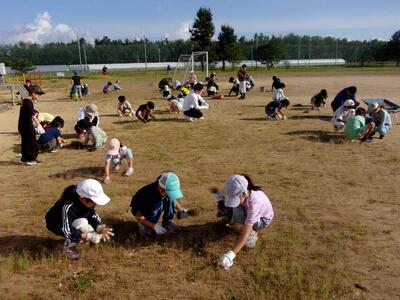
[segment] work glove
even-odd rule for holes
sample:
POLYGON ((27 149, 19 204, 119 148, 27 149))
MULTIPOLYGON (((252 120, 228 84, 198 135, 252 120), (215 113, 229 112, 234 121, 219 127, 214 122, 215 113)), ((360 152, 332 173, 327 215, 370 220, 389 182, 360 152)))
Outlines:
POLYGON ((155 224, 154 228, 152 229, 157 233, 155 234, 161 235, 166 233, 167 231, 164 227, 158 224, 155 224))
POLYGON ((183 209, 177 213, 178 220, 179 219, 183 219, 188 217, 189 215, 187 210, 185 209, 183 209))
POLYGON ((106 176, 104 180, 104 183, 107 184, 111 183, 111 180, 109 176, 106 176))
POLYGON ((37 130, 39 134, 44 134, 45 132, 45 131, 42 126, 42 125, 39 124, 37 127, 37 130))
POLYGON ((215 193, 213 195, 216 202, 223 201, 225 200, 225 197, 223 193, 219 192, 215 193))
POLYGON ((88 240, 95 244, 98 244, 101 240, 103 236, 104 235, 94 232, 88 232, 87 235, 88 240))
POLYGON ((229 268, 233 265, 233 261, 236 256, 234 252, 230 250, 231 251, 229 251, 221 257, 219 261, 219 265, 225 269, 225 270, 229 270, 229 268))
POLYGON ((97 226, 96 232, 102 235, 102 240, 105 242, 109 241, 115 234, 113 232, 113 228, 109 227, 104 224, 97 226))

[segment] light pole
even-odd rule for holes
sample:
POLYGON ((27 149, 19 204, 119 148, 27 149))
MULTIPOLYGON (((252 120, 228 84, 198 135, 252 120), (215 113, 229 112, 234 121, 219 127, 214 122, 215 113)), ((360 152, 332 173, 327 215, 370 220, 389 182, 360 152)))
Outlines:
POLYGON ((80 44, 79 35, 77 35, 77 40, 78 50, 79 58, 80 70, 82 67, 82 60, 81 55, 80 44))
POLYGON ((146 38, 144 34, 144 47, 145 63, 145 70, 147 73, 147 53, 146 38))

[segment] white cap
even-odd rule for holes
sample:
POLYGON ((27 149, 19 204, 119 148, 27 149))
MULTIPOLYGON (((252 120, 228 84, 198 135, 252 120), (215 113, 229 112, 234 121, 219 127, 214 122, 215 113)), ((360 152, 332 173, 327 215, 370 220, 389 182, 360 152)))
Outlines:
POLYGON ((91 179, 85 179, 78 183, 76 191, 80 197, 88 198, 98 205, 103 205, 107 204, 110 200, 110 199, 104 192, 101 184, 97 180, 91 179))
POLYGON ((235 207, 239 206, 240 202, 240 197, 247 191, 248 183, 248 182, 244 176, 238 175, 234 175, 229 177, 227 181, 225 183, 225 190, 226 194, 225 201, 225 206, 230 207, 235 207))
POLYGON ((378 103, 376 102, 372 102, 374 103, 370 103, 368 106, 367 113, 369 114, 379 107, 378 103))
POLYGON ((356 105, 355 104, 353 100, 351 99, 349 99, 345 101, 343 105, 347 107, 352 106, 356 105))

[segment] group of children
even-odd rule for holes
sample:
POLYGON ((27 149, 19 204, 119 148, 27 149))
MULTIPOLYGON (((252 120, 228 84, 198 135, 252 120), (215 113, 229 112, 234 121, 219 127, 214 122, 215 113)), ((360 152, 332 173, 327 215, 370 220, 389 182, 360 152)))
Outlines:
MULTIPOLYGON (((111 200, 104 192, 101 183, 93 179, 84 179, 76 185, 68 186, 46 215, 47 228, 55 234, 65 238, 64 249, 69 259, 78 259, 80 255, 78 246, 81 242, 88 241, 97 244, 101 241, 109 241, 114 235, 113 229, 104 224, 95 209, 96 205, 105 205, 111 200)), ((244 246, 255 247, 259 231, 269 226, 274 218, 274 212, 270 201, 260 187, 255 185, 249 176, 243 174, 230 176, 225 183, 224 192, 215 187, 210 188, 216 201, 217 213, 220 222, 227 224, 243 224, 243 229, 239 239, 231 249, 221 256, 218 264, 225 269, 232 267, 235 257, 244 246)), ((183 197, 180 186, 180 180, 174 172, 167 171, 161 173, 155 181, 141 188, 132 196, 131 211, 137 222, 140 234, 145 236, 160 235, 181 229, 173 221, 175 215, 179 218, 187 217, 188 213, 178 201, 183 197)), ((36 112, 32 103, 45 93, 39 87, 34 85, 29 88, 29 99, 24 99, 20 109, 19 130, 21 137, 21 160, 29 165, 38 164, 37 150, 55 152, 64 142, 61 136, 65 121, 59 116, 54 118, 49 114, 36 112), (36 144, 36 129, 41 134, 36 144)), ((356 87, 349 87, 340 92, 332 103, 332 108, 336 107, 332 122, 337 130, 344 128, 346 136, 351 139, 368 140, 377 131, 382 139, 391 129, 391 122, 388 113, 376 103, 371 103, 366 111, 362 108, 357 108, 358 104, 355 99, 356 87), (370 120, 365 122, 367 112, 370 116, 370 120)), ((169 97, 171 111, 178 112, 182 111, 189 121, 203 118, 203 111, 210 107, 202 97, 204 85, 192 75, 187 86, 176 83, 174 88, 171 80, 166 80, 160 88, 164 95, 166 85, 179 91, 178 97, 169 97)), ((92 150, 102 148, 107 144, 108 135, 99 127, 100 119, 97 106, 93 103, 79 109, 75 130, 83 146, 91 145, 92 150)), ((104 184, 111 184, 111 173, 120 169, 125 160, 127 166, 122 175, 129 176, 134 173, 132 149, 122 143, 116 138, 110 138, 104 158, 104 184)), ((283 89, 287 86, 274 75, 272 87, 272 101, 266 105, 265 110, 268 118, 273 120, 286 119, 281 109, 289 107, 289 99, 284 94, 283 89)), ((136 117, 146 124, 153 116, 154 103, 150 101, 139 106, 135 113, 136 117)), ((133 116, 133 107, 123 95, 118 97, 117 112, 118 116, 133 116)), ((329 93, 324 89, 311 98, 312 108, 319 109, 325 105, 329 93)), ((238 74, 239 92, 243 100, 245 95, 242 77, 246 78, 246 68, 244 64, 238 74)), ((216 84, 216 78, 214 73, 210 80, 216 84)))
POLYGON ((77 71, 74 71, 71 80, 72 84, 70 92, 70 98, 76 100, 74 101, 81 100, 82 100, 82 97, 91 95, 90 94, 88 84, 83 82, 81 76, 79 76, 77 71))
MULTIPOLYGON (((105 205, 111 200, 104 192, 100 183, 93 179, 84 179, 76 185, 67 186, 61 196, 47 212, 45 217, 48 230, 57 235, 65 238, 64 251, 69 259, 77 259, 81 256, 78 247, 81 242, 89 241, 95 244, 108 241, 118 232, 114 233, 112 228, 104 224, 95 209, 96 205, 105 205)), ((219 260, 219 265, 226 270, 233 266, 235 257, 244 246, 251 248, 255 247, 258 239, 258 232, 269 226, 274 218, 274 212, 270 201, 260 186, 255 185, 247 174, 231 175, 225 183, 224 192, 215 187, 210 188, 216 202, 218 222, 228 225, 233 224, 242 224, 243 228, 239 240, 233 245, 232 249, 223 254, 219 260)), ((133 195, 130 206, 132 214, 136 220, 141 236, 148 236, 162 235, 166 233, 179 231, 180 227, 173 222, 175 215, 179 218, 184 218, 189 215, 179 202, 183 197, 179 177, 173 172, 167 171, 161 173, 155 181, 142 187, 133 195)), ((112 165, 118 165, 119 161, 114 162, 114 158, 123 147, 118 141, 113 139, 106 157, 106 167, 112 165)))
POLYGON ((121 85, 120 87, 120 82, 121 81, 117 80, 113 83, 109 81, 104 85, 102 90, 103 94, 106 94, 114 92, 118 92, 122 90, 121 85))
POLYGON ((389 113, 376 102, 369 103, 367 111, 363 108, 359 107, 360 103, 356 101, 356 95, 357 89, 354 85, 343 89, 337 94, 331 104, 334 114, 331 121, 336 131, 343 129, 345 137, 350 140, 357 140, 364 142, 372 139, 373 135, 377 133, 379 134, 379 138, 382 139, 388 134, 392 126, 391 119, 389 113))

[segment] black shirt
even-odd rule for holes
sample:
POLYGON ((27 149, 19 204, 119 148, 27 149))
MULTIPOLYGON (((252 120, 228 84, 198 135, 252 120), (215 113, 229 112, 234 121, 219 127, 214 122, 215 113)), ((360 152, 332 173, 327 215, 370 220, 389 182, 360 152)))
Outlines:
POLYGON ((88 208, 79 200, 79 196, 75 190, 77 186, 74 185, 67 187, 62 197, 63 199, 58 200, 46 214, 45 218, 46 220, 47 228, 54 233, 65 237, 71 239, 72 242, 78 243, 81 239, 82 232, 72 226, 73 221, 80 218, 86 218, 91 226, 96 230, 97 226, 101 224, 101 219, 96 212, 95 209, 88 208))
POLYGON ((33 102, 32 100, 27 98, 22 101, 22 104, 20 108, 20 111, 18 123, 18 130, 21 134, 25 134, 29 133, 35 135, 35 129, 33 123, 32 116, 36 115, 35 114, 33 102))
POLYGON ((139 118, 138 116, 138 112, 141 112, 142 114, 142 118, 147 121, 149 117, 149 110, 147 110, 147 104, 143 104, 141 105, 140 105, 136 111, 135 115, 139 118))
POLYGON ((136 215, 139 210, 142 215, 144 215, 146 219, 150 219, 149 216, 153 213, 153 208, 159 206, 159 203, 163 201, 163 198, 157 190, 158 182, 155 182, 140 188, 132 198, 131 204, 132 210, 133 215, 137 216, 136 215))
POLYGON ((81 77, 77 75, 74 75, 72 78, 74 85, 81 85, 81 77))

